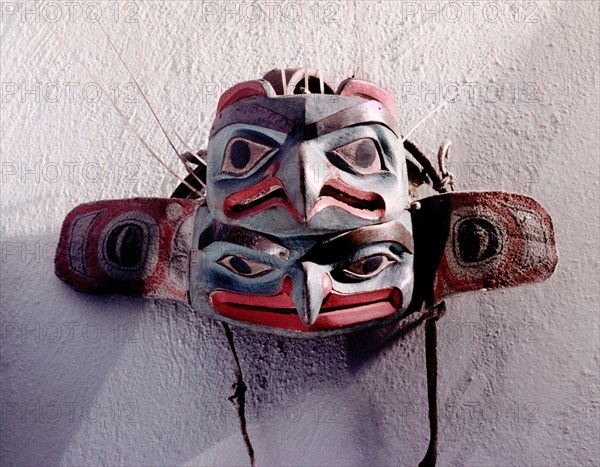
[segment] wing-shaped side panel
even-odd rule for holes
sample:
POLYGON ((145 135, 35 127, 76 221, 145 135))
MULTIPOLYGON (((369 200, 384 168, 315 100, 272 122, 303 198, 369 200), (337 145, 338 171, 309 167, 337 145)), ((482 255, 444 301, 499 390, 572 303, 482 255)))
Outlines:
POLYGON ((439 302, 443 297, 462 292, 509 287, 542 281, 550 277, 554 271, 558 261, 552 221, 546 210, 536 201, 526 196, 501 192, 459 192, 439 195, 420 200, 421 208, 414 213, 416 278, 423 299, 427 305, 439 302))
POLYGON ((187 292, 189 288, 189 259, 193 230, 193 224, 198 202, 191 200, 148 198, 102 201, 80 205, 68 214, 63 224, 55 260, 56 275, 67 284, 80 291, 97 294, 119 293, 125 295, 172 299, 187 301, 187 292))

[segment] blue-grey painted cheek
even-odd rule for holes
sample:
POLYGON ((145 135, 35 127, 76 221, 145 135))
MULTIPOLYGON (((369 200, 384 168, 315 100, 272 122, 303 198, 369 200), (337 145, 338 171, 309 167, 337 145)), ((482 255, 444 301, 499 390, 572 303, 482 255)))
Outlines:
POLYGON ((253 294, 261 294, 268 295, 277 293, 281 286, 282 280, 291 264, 286 261, 266 254, 262 254, 237 245, 225 242, 216 242, 209 245, 199 253, 197 266, 194 273, 201 287, 207 294, 214 290, 221 289, 233 292, 253 294), (272 271, 257 277, 247 277, 234 273, 218 262, 222 259, 231 255, 249 259, 271 267, 272 271))
POLYGON ((224 215, 223 210, 224 201, 229 195, 254 185, 263 179, 266 171, 276 159, 276 154, 268 155, 245 174, 236 176, 229 174, 222 173, 222 169, 226 147, 229 141, 236 136, 242 136, 249 131, 262 134, 279 145, 283 144, 288 135, 282 133, 256 126, 241 124, 235 124, 224 128, 211 138, 208 149, 207 186, 207 204, 212 216, 218 221, 229 224, 245 226, 250 228, 255 227, 244 222, 236 222, 224 215))
POLYGON ((344 294, 365 292, 394 287, 399 288, 403 294, 403 302, 407 305, 412 295, 412 289, 414 284, 413 261, 413 255, 409 254, 404 254, 401 262, 391 264, 378 274, 372 278, 360 281, 350 282, 335 280, 333 282, 333 288, 337 291, 344 294))
POLYGON ((349 294, 355 294, 391 288, 395 287, 401 291, 402 295, 402 308, 397 311, 400 312, 406 310, 412 298, 414 283, 414 273, 412 267, 412 255, 407 255, 411 258, 407 258, 401 263, 390 265, 375 277, 359 282, 348 283, 336 281, 333 281, 333 288, 340 293, 349 294))
POLYGON ((376 193, 383 197, 386 207, 386 217, 381 221, 388 221, 398 218, 399 214, 406 208, 408 201, 408 181, 406 175, 406 164, 400 142, 393 132, 381 125, 360 125, 360 126, 344 129, 323 137, 327 151, 332 150, 341 144, 362 138, 370 138, 379 142, 382 152, 383 171, 372 174, 355 174, 342 170, 338 171, 339 176, 344 182, 353 187, 376 193))

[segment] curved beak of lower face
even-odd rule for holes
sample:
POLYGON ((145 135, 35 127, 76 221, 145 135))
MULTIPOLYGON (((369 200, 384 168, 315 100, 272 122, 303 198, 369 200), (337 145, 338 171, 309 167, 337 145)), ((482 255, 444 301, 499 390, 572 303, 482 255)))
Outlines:
POLYGON ((303 262, 292 278, 292 296, 299 316, 303 323, 308 327, 312 326, 316 321, 324 301, 330 294, 332 290, 332 282, 327 268, 321 265, 309 262, 303 262))

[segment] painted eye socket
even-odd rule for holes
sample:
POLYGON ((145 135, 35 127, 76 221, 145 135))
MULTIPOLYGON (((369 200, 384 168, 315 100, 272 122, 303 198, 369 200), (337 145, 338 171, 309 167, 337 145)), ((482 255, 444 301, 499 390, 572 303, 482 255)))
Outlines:
POLYGON ((347 164, 355 171, 362 174, 371 174, 379 172, 383 170, 382 159, 378 146, 371 138, 363 138, 336 148, 332 152, 347 164))
POLYGON ((228 143, 226 147, 221 171, 225 173, 236 175, 240 175, 244 174, 250 170, 261 160, 268 154, 272 152, 273 148, 242 137, 234 137, 228 143))
POLYGON ((235 274, 246 277, 258 277, 267 274, 275 269, 271 267, 242 257, 231 255, 227 255, 217 262, 235 274))
POLYGON ((387 255, 377 254, 362 259, 354 262, 347 266, 343 271, 347 276, 358 279, 367 279, 375 276, 390 265, 397 261, 390 259, 387 255))

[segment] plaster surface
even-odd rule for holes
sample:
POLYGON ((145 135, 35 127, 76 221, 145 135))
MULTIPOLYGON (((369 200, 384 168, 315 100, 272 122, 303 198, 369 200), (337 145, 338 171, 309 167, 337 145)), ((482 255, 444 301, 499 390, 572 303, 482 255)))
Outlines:
MULTIPOLYGON (((449 312, 439 325, 440 465, 599 465, 598 185, 599 175, 599 8, 597 2, 526 2, 509 4, 481 2, 358 2, 360 33, 355 27, 352 1, 306 2, 305 35, 293 1, 258 2, 262 13, 250 10, 246 2, 90 2, 169 129, 176 129, 192 148, 204 148, 219 94, 234 83, 259 77, 271 68, 303 66, 304 60, 323 69, 336 84, 360 68, 359 36, 363 44, 363 77, 386 86, 397 96, 403 133, 458 89, 460 94, 413 133, 412 138, 432 156, 445 138, 453 141, 450 167, 461 190, 502 190, 534 196, 554 218, 559 257, 559 268, 549 281, 514 289, 475 293, 448 299, 449 312)), ((131 123, 181 176, 185 173, 88 10, 65 2, 46 4, 3 2, 1 29, 1 322, 1 465, 245 465, 247 460, 233 409, 227 400, 233 376, 226 344, 217 325, 174 303, 78 294, 53 274, 54 249, 64 216, 77 204, 103 199, 169 195, 178 183, 145 150, 97 88, 105 85, 131 123)), ((423 328, 401 333, 394 327, 347 336, 315 340, 295 340, 233 329, 248 387, 249 430, 259 465, 416 465, 425 453, 428 437, 423 328)))

